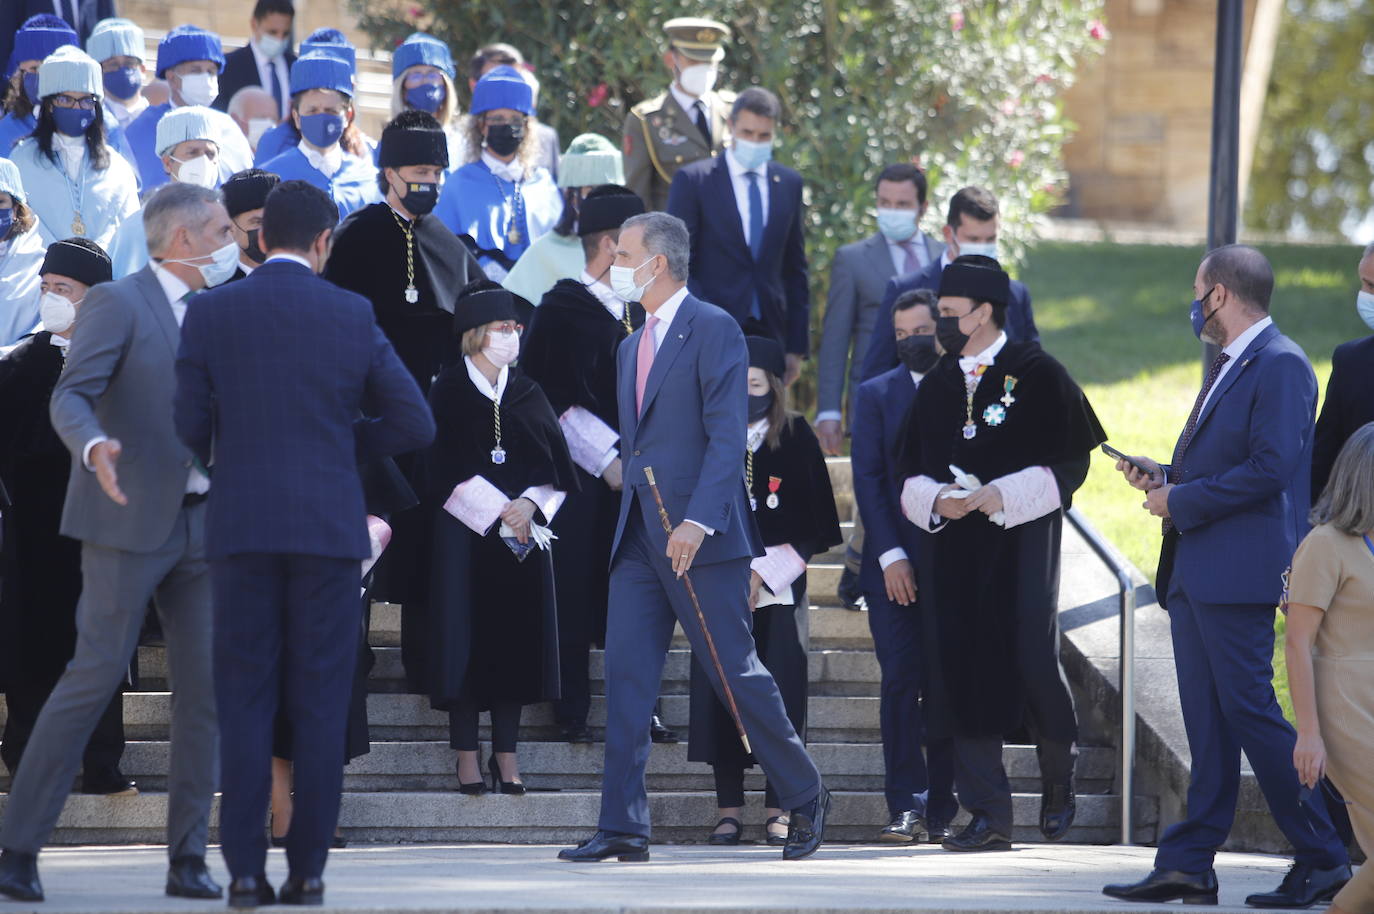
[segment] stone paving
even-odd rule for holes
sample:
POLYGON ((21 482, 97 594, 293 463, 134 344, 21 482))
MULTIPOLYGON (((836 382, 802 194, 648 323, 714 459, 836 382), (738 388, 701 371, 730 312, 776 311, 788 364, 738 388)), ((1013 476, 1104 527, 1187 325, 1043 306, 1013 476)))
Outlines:
MULTIPOLYGON (((808 861, 785 863, 776 848, 654 845, 651 863, 572 865, 555 860, 555 846, 449 845, 370 845, 332 852, 326 874, 326 911, 425 912, 614 912, 618 914, 777 911, 818 912, 1133 912, 1179 911, 1180 906, 1133 905, 1111 901, 1099 893, 1103 883, 1135 880, 1149 871, 1153 850, 1137 847, 1020 845, 1011 853, 956 855, 931 846, 885 848, 868 845, 828 845, 808 861)), ((190 902, 164 897, 165 849, 148 846, 56 848, 45 852, 39 861, 48 899, 43 905, 0 904, 0 914, 12 912, 199 912, 224 910, 224 902, 190 902)), ((1290 861, 1274 856, 1224 853, 1217 860, 1223 911, 1241 911, 1246 894, 1276 887, 1290 861)), ((285 878, 283 851, 270 851, 268 875, 276 884, 285 878)), ((212 869, 218 879, 226 874, 217 848, 212 850, 212 869)))

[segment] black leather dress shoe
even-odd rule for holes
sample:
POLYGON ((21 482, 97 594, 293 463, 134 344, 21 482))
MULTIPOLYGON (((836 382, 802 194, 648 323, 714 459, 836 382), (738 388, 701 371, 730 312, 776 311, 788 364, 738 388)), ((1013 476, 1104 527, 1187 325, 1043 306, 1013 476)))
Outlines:
POLYGON ((37 853, 24 853, 5 849, 0 852, 0 894, 16 901, 29 902, 40 902, 44 900, 44 895, 37 869, 37 853))
POLYGON ((279 889, 278 900, 285 905, 310 906, 322 906, 325 887, 321 877, 305 877, 289 876, 279 889))
POLYGON ((648 840, 646 836, 599 830, 588 840, 580 844, 575 848, 565 848, 559 852, 558 859, 574 862, 600 862, 615 856, 620 862, 647 862, 650 858, 648 840))
POLYGON ((823 784, 817 797, 803 806, 791 811, 787 841, 783 851, 783 860, 799 860, 814 854, 822 844, 826 822, 831 806, 831 794, 823 784))
POLYGON ((1073 824, 1076 813, 1076 800, 1072 781, 1066 783, 1049 786, 1042 795, 1039 828, 1046 840, 1051 842, 1060 840, 1066 836, 1073 824))
POLYGON ((665 744, 671 744, 679 742, 680 738, 678 733, 664 724, 659 714, 655 713, 651 716, 650 725, 650 735, 652 743, 665 744))
POLYGON ((1278 888, 1272 892, 1253 894, 1246 898, 1246 905, 1264 908, 1305 908, 1318 903, 1331 901, 1350 879, 1352 874, 1349 864, 1325 869, 1319 869, 1303 863, 1294 863, 1278 888))
POLYGON ((942 844, 944 840, 950 837, 952 833, 949 822, 941 820, 931 819, 926 820, 927 843, 934 844, 942 844))
POLYGON ((887 827, 883 828, 878 835, 878 842, 889 844, 903 844, 918 843, 925 839, 927 833, 924 818, 917 812, 913 810, 896 813, 887 827))
POLYGON ((572 744, 589 744, 594 742, 593 736, 591 730, 585 724, 563 727, 562 737, 565 742, 572 744))
POLYGON ((735 817, 722 817, 716 825, 717 831, 712 832, 708 837, 707 844, 714 846, 736 846, 740 844, 743 828, 741 822, 735 817), (724 832, 718 831, 723 826, 731 826, 732 831, 724 832))
POLYGON ((223 893, 222 887, 211 878, 204 858, 195 856, 181 856, 172 860, 168 872, 166 886, 166 895, 177 897, 203 899, 214 899, 222 897, 223 893))
POLYGON ((837 588, 837 594, 844 608, 853 611, 862 611, 864 607, 859 575, 846 567, 842 573, 837 588))
POLYGON ((1203 873, 1193 874, 1155 869, 1144 879, 1137 883, 1108 885, 1103 887, 1103 895, 1127 901, 1156 903, 1179 900, 1186 904, 1217 905, 1218 885, 1215 871, 1210 869, 1203 873))
POLYGON ((232 880, 228 892, 228 907, 233 908, 249 908, 273 905, 277 900, 276 894, 264 873, 255 876, 241 877, 232 880))
POLYGON ((959 834, 948 837, 942 843, 943 849, 958 852, 1007 851, 1011 849, 1010 836, 994 829, 988 820, 981 815, 974 817, 959 834))
POLYGON ((120 796, 137 796, 138 792, 136 782, 126 777, 117 770, 107 772, 83 774, 81 793, 87 795, 120 796))

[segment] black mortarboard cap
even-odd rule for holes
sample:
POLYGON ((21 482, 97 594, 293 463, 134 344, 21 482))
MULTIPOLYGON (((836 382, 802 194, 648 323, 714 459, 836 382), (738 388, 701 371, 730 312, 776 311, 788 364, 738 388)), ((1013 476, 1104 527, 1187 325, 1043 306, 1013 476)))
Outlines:
POLYGON ((112 264, 107 252, 86 238, 71 238, 54 242, 48 246, 39 274, 43 275, 51 273, 68 277, 89 286, 112 281, 112 264))
POLYGON ((785 374, 785 357, 781 345, 775 340, 769 337, 755 336, 747 336, 746 341, 749 358, 749 367, 758 367, 781 379, 785 374))

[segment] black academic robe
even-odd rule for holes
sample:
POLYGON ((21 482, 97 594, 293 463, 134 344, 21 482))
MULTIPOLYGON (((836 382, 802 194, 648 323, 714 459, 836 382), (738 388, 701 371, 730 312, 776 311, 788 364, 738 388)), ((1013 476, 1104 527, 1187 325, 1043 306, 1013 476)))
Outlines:
POLYGON ((1007 530, 994 524, 980 511, 946 523, 935 534, 917 530, 916 566, 919 600, 927 622, 928 724, 932 736, 999 737, 1020 725, 1023 703, 1016 653, 1016 618, 1052 618, 1057 609, 1060 543, 1063 515, 1088 472, 1090 452, 1107 438, 1084 394, 1062 366, 1035 343, 1007 343, 983 375, 973 396, 974 437, 966 438, 963 431, 969 413, 964 376, 957 359, 945 355, 921 382, 901 436, 903 476, 925 475, 941 483, 952 483, 951 463, 985 483, 1032 466, 1045 466, 1055 475, 1062 507, 1046 516, 1007 530), (1011 406, 1001 403, 1010 385, 1011 406))
MULTIPOLYGON (((614 429, 618 428, 616 380, 616 354, 619 345, 631 332, 579 280, 563 279, 545 294, 521 343, 520 368, 544 390, 556 416, 575 406, 585 409, 614 429)), ((610 551, 618 516, 620 495, 600 479, 577 467, 581 490, 568 496, 551 527, 560 538, 554 557, 561 638, 584 644, 604 643, 608 596, 610 551)), ((631 328, 638 328, 645 321, 641 305, 630 307, 631 328)))
POLYGON ((21 343, 0 362, 0 476, 14 503, 3 514, 3 542, 0 553, 0 689, 10 684, 55 684, 73 654, 75 645, 75 609, 81 590, 80 543, 58 533, 70 466, 70 454, 50 425, 48 410, 50 396, 63 367, 63 350, 51 344, 51 334, 43 330, 21 343))
MULTIPOLYGON (((500 700, 525 704, 554 699, 559 695, 558 637, 551 553, 536 548, 520 563, 499 536, 499 525, 481 537, 440 507, 458 484, 480 474, 513 500, 531 486, 549 485, 569 493, 578 490, 576 472, 552 409, 539 386, 512 367, 501 401, 501 443, 508 456, 503 464, 493 464, 494 405, 473 383, 462 359, 442 370, 429 394, 438 429, 434 443, 423 453, 424 501, 433 536, 423 608, 422 646, 410 653, 423 656, 425 689, 436 709, 449 709, 460 699, 474 700, 483 709, 500 700)), ((548 523, 538 511, 534 521, 548 523)))
MULTIPOLYGON (((773 449, 765 442, 754 455, 751 493, 755 504, 754 513, 765 547, 789 544, 806 560, 843 542, 825 457, 811 428, 802 417, 792 415, 773 449), (777 494, 776 508, 768 507, 768 495, 777 494)), ((809 611, 805 574, 793 584, 794 604, 760 607, 752 616, 753 632, 759 659, 775 678, 792 726, 805 740, 808 691, 808 659, 799 635, 797 613, 809 611)), ((709 657, 693 657, 691 674, 689 760, 742 767, 753 766, 754 758, 745 753, 732 717, 712 689, 701 664, 711 662, 709 657)))
MULTIPOLYGON (((466 284, 485 275, 467 249, 441 221, 429 214, 414 221, 414 281, 418 297, 415 303, 406 302, 407 270, 407 242, 393 210, 384 202, 361 208, 345 218, 334 233, 333 246, 323 274, 325 279, 370 299, 378 324, 422 390, 427 392, 442 363, 459 357, 459 339, 453 332, 454 302, 466 284)), ((419 563, 430 547, 428 532, 417 512, 406 512, 394 518, 392 544, 374 570, 373 599, 403 605, 403 630, 416 622, 410 606, 415 596, 414 583, 420 579, 419 563)), ((418 457, 404 454, 396 462, 410 483, 418 487, 418 457)), ((411 689, 420 687, 411 676, 411 689)))

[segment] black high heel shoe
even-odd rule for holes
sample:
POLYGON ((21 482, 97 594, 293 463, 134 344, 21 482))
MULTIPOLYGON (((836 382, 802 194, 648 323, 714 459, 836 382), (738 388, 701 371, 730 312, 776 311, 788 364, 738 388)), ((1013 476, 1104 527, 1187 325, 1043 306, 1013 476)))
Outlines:
POLYGON ((479 781, 472 783, 463 783, 460 776, 458 779, 458 789, 461 794, 472 796, 479 796, 484 795, 487 791, 485 781, 479 778, 479 781))
POLYGON ((489 759, 488 767, 491 779, 491 790, 502 794, 515 795, 523 795, 527 792, 525 785, 521 782, 507 782, 502 780, 498 764, 494 753, 489 759))

